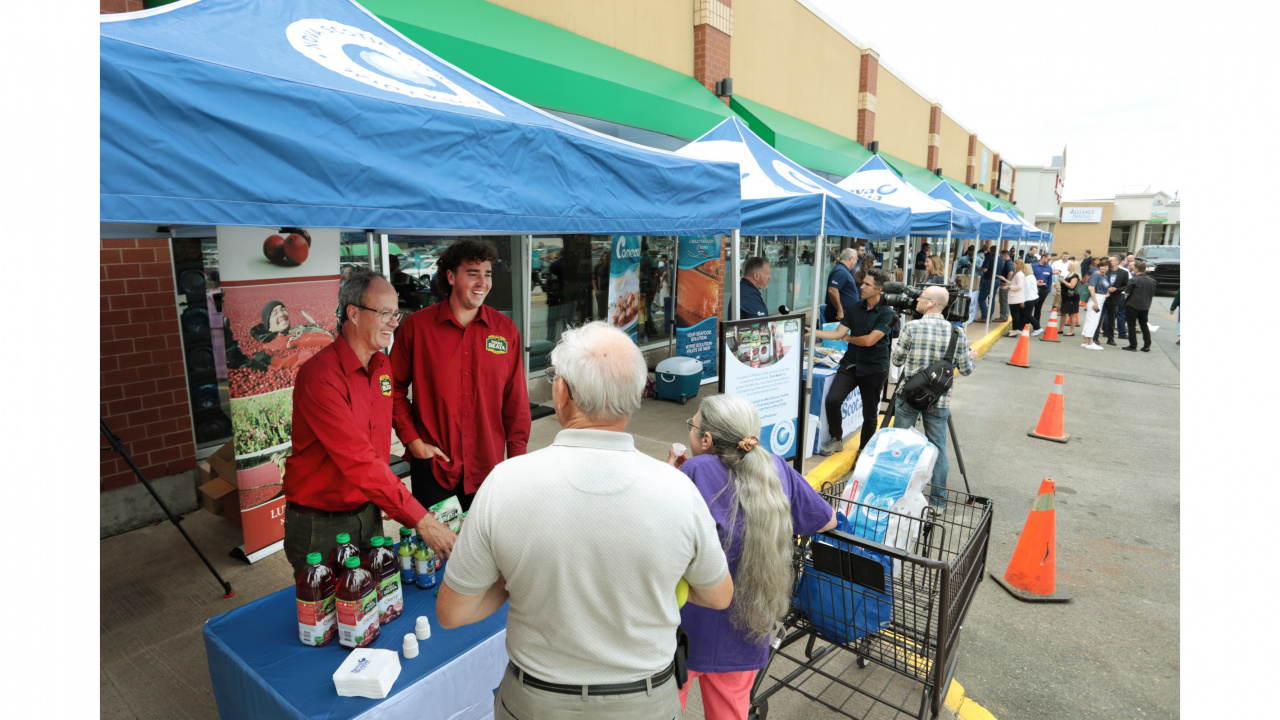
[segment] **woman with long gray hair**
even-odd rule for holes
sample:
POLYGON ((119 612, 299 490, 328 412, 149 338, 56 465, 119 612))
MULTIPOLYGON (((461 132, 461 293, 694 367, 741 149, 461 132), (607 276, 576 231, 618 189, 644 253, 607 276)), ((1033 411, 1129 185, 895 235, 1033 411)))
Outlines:
MULTIPOLYGON (((712 610, 687 603, 681 611, 682 626, 690 636, 688 666, 690 679, 699 678, 705 718, 746 718, 755 672, 767 666, 770 630, 789 608, 794 580, 791 563, 794 537, 827 530, 835 526, 835 511, 787 462, 758 444, 761 431, 759 413, 750 402, 736 395, 716 395, 703 400, 700 411, 689 421, 689 460, 671 453, 667 461, 688 475, 705 499, 717 528, 735 586, 733 601, 726 610, 712 610)), ((679 694, 683 708, 689 687, 687 683, 679 694)))

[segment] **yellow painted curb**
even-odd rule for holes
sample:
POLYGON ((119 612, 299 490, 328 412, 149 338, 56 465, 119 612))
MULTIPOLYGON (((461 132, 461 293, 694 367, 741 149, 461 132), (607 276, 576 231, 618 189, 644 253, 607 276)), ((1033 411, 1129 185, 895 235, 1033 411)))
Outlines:
MULTIPOLYGON (((809 484, 816 489, 821 489, 824 483, 833 483, 853 468, 860 446, 860 434, 851 437, 845 444, 842 450, 833 454, 804 476, 809 484)), ((977 356, 982 358, 1011 326, 1011 320, 1007 320, 996 327, 971 347, 977 356)), ((877 430, 883 418, 882 414, 877 421, 877 430)))
POLYGON ((997 720, 990 712, 966 696, 963 686, 953 679, 943 704, 963 720, 997 720))

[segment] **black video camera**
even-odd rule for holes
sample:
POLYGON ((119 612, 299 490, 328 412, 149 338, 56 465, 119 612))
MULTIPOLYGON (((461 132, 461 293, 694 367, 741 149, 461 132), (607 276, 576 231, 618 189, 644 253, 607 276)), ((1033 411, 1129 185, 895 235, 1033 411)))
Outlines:
MULTIPOLYGON (((886 282, 883 286, 881 303, 887 306, 901 311, 912 319, 918 319, 923 316, 916 311, 917 302, 922 293, 923 288, 928 286, 917 287, 898 282, 886 282)), ((942 312, 944 319, 953 322, 962 322, 968 319, 970 312, 971 297, 955 285, 937 285, 932 286, 942 287, 948 291, 948 301, 942 312)))

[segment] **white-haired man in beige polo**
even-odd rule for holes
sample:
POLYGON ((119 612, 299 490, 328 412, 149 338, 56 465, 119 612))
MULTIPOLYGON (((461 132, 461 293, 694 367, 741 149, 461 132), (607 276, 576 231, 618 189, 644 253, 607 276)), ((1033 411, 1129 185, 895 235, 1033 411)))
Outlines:
POLYGON ((681 715, 673 664, 680 615, 674 591, 681 577, 688 581, 690 602, 719 610, 729 606, 734 588, 714 522, 700 493, 681 471, 636 450, 632 436, 624 431, 630 416, 639 410, 647 371, 641 352, 625 333, 601 321, 563 332, 547 370, 557 417, 563 427, 552 446, 501 462, 481 485, 451 556, 437 602, 437 616, 445 629, 478 622, 509 600, 507 650, 511 661, 494 698, 495 718, 607 717, 628 720, 677 718, 681 715))

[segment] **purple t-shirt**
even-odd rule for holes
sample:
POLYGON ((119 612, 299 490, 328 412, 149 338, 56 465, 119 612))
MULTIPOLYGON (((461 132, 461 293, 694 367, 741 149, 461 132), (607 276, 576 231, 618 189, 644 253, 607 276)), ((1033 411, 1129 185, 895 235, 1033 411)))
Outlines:
MULTIPOLYGON (((756 643, 748 642, 730 622, 731 607, 725 610, 714 610, 688 603, 681 609, 681 622, 690 639, 688 669, 704 673, 744 671, 764 668, 767 664, 769 639, 756 643)), ((680 469, 690 477, 706 501, 717 528, 723 548, 726 543, 732 513, 737 511, 731 490, 718 495, 730 480, 730 473, 716 455, 700 455, 688 459, 680 469)), ((786 461, 774 455, 784 493, 789 499, 794 534, 807 535, 817 531, 831 520, 833 508, 786 461)), ((735 538, 726 554, 731 576, 736 580, 743 527, 740 522, 735 528, 735 538)))

